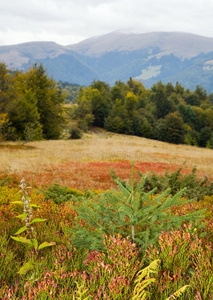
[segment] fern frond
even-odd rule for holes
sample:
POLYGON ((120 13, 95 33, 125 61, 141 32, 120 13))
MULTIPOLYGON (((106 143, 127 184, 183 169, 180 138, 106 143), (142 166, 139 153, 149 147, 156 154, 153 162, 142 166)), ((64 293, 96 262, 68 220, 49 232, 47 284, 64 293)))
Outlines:
POLYGON ((138 273, 137 278, 135 281, 136 285, 134 289, 132 300, 137 300, 139 299, 143 300, 147 299, 148 295, 148 293, 149 292, 145 291, 145 288, 149 286, 153 283, 157 281, 156 280, 155 278, 149 278, 150 276, 150 274, 156 274, 158 273, 159 265, 160 260, 158 259, 150 263, 150 265, 143 269, 138 273))
POLYGON ((146 279, 145 281, 144 279, 142 283, 137 285, 134 290, 134 297, 133 295, 132 300, 136 300, 140 299, 141 300, 145 300, 147 298, 148 294, 145 290, 145 288, 156 281, 156 279, 154 278, 150 279, 146 279))
POLYGON ((136 280, 135 281, 136 284, 140 284, 142 280, 146 277, 149 278, 150 276, 150 274, 156 274, 158 273, 159 265, 160 260, 158 259, 150 263, 150 265, 143 269, 139 272, 136 280))
POLYGON ((165 300, 171 300, 176 299, 182 295, 185 291, 188 286, 189 288, 189 285, 186 285, 184 286, 177 291, 172 295, 171 295, 165 300))
POLYGON ((87 291, 89 290, 85 288, 84 284, 83 284, 80 286, 77 281, 76 283, 77 287, 76 296, 73 295, 73 300, 87 300, 91 299, 91 296, 87 296, 87 291))

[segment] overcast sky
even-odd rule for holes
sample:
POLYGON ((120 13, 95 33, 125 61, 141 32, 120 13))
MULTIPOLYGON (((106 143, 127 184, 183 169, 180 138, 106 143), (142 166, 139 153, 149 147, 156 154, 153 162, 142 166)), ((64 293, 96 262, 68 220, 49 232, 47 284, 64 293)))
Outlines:
POLYGON ((33 41, 53 41, 62 45, 67 45, 79 42, 90 37, 100 35, 119 30, 124 31, 130 31, 143 33, 157 31, 179 31, 192 33, 202 35, 209 37, 213 37, 213 0, 18 0, 0 0, 0 45, 7 45, 16 44, 33 41))

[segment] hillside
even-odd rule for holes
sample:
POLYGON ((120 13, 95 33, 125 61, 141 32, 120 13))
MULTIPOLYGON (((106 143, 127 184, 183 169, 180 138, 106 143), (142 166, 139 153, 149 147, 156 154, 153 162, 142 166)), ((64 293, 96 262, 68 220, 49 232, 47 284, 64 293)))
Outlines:
POLYGON ((163 83, 172 82, 174 85, 177 81, 186 88, 194 90, 197 84, 202 85, 209 93, 213 92, 213 38, 209 38, 188 33, 174 32, 161 32, 138 34, 133 34, 118 32, 113 32, 106 35, 91 38, 74 45, 62 46, 52 42, 34 42, 10 46, 0 46, 0 60, 6 63, 9 68, 26 69, 34 62, 42 62, 44 67, 48 69, 48 73, 57 81, 61 80, 84 85, 88 85, 94 80, 99 79, 113 85, 116 80, 126 81, 131 77, 142 81, 146 87, 150 87, 160 79, 163 83))
MULTIPOLYGON (((40 141, 30 142, 24 145, 19 142, 9 142, 1 143, 0 148, 1 159, 0 164, 0 171, 12 173, 28 172, 34 174, 39 174, 43 173, 42 177, 52 173, 57 177, 57 172, 62 172, 62 177, 66 181, 70 180, 69 175, 66 179, 65 173, 75 169, 75 166, 83 163, 93 162, 94 164, 107 162, 118 163, 123 161, 143 163, 146 165, 146 171, 155 171, 164 173, 167 168, 173 171, 181 166, 185 169, 191 171, 193 167, 196 167, 201 177, 204 177, 204 174, 211 177, 213 172, 213 163, 212 150, 210 149, 184 145, 176 145, 134 136, 129 136, 121 134, 110 133, 97 127, 96 129, 84 134, 83 139, 79 140, 74 140, 40 141)), ((87 176, 88 170, 81 176, 87 176)))

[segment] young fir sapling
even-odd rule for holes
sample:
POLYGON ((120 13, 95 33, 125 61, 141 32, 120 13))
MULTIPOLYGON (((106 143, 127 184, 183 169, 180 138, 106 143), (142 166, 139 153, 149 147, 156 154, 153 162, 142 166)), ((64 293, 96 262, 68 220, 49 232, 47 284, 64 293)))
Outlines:
MULTIPOLYGON (((72 236, 72 242, 74 246, 84 247, 93 250, 103 250, 103 242, 102 238, 103 234, 112 235, 119 233, 124 237, 130 236, 133 242, 135 242, 145 249, 152 243, 156 243, 160 234, 163 229, 168 230, 172 227, 179 228, 184 221, 188 221, 193 222, 194 220, 198 221, 203 215, 204 210, 199 211, 180 216, 175 214, 171 214, 171 208, 178 205, 182 205, 183 202, 181 198, 185 190, 185 188, 173 196, 170 195, 170 188, 158 195, 155 194, 155 189, 145 193, 145 186, 148 175, 144 175, 137 185, 134 178, 134 163, 132 163, 131 178, 130 185, 128 182, 123 184, 122 180, 118 179, 114 182, 118 185, 118 190, 112 188, 100 196, 93 194, 92 199, 78 198, 74 198, 78 204, 71 207, 78 213, 76 228, 70 229, 72 236), (88 226, 83 226, 79 225, 79 219, 85 221, 88 226)), ((185 200, 184 204, 194 201, 192 200, 185 200)))

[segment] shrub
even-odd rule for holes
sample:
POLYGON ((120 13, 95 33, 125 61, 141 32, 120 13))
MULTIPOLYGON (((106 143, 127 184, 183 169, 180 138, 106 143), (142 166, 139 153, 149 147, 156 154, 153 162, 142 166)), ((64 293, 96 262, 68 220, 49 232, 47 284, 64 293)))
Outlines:
POLYGON ((69 134, 70 134, 69 138, 72 139, 80 139, 82 138, 82 134, 81 130, 77 127, 72 127, 71 129, 70 127, 69 134))
POLYGON ((52 199, 56 204, 60 204, 64 202, 70 201, 73 197, 73 195, 77 197, 81 197, 85 194, 73 188, 69 188, 66 186, 60 186, 60 185, 56 183, 48 187, 47 188, 47 189, 42 191, 44 195, 46 200, 48 200, 52 199))
MULTIPOLYGON (((181 174, 182 168, 180 168, 174 172, 170 173, 167 171, 164 176, 162 175, 157 175, 156 173, 152 172, 147 179, 145 187, 145 191, 150 191, 154 188, 156 188, 156 193, 160 193, 164 191, 169 188, 172 195, 176 194, 177 192, 186 187, 185 194, 189 200, 191 197, 195 200, 201 200, 207 195, 213 195, 213 182, 208 182, 208 178, 206 176, 203 180, 198 178, 196 174, 197 170, 194 167, 191 174, 183 175, 181 174)), ((144 175, 139 172, 139 174, 141 177, 144 175)))

